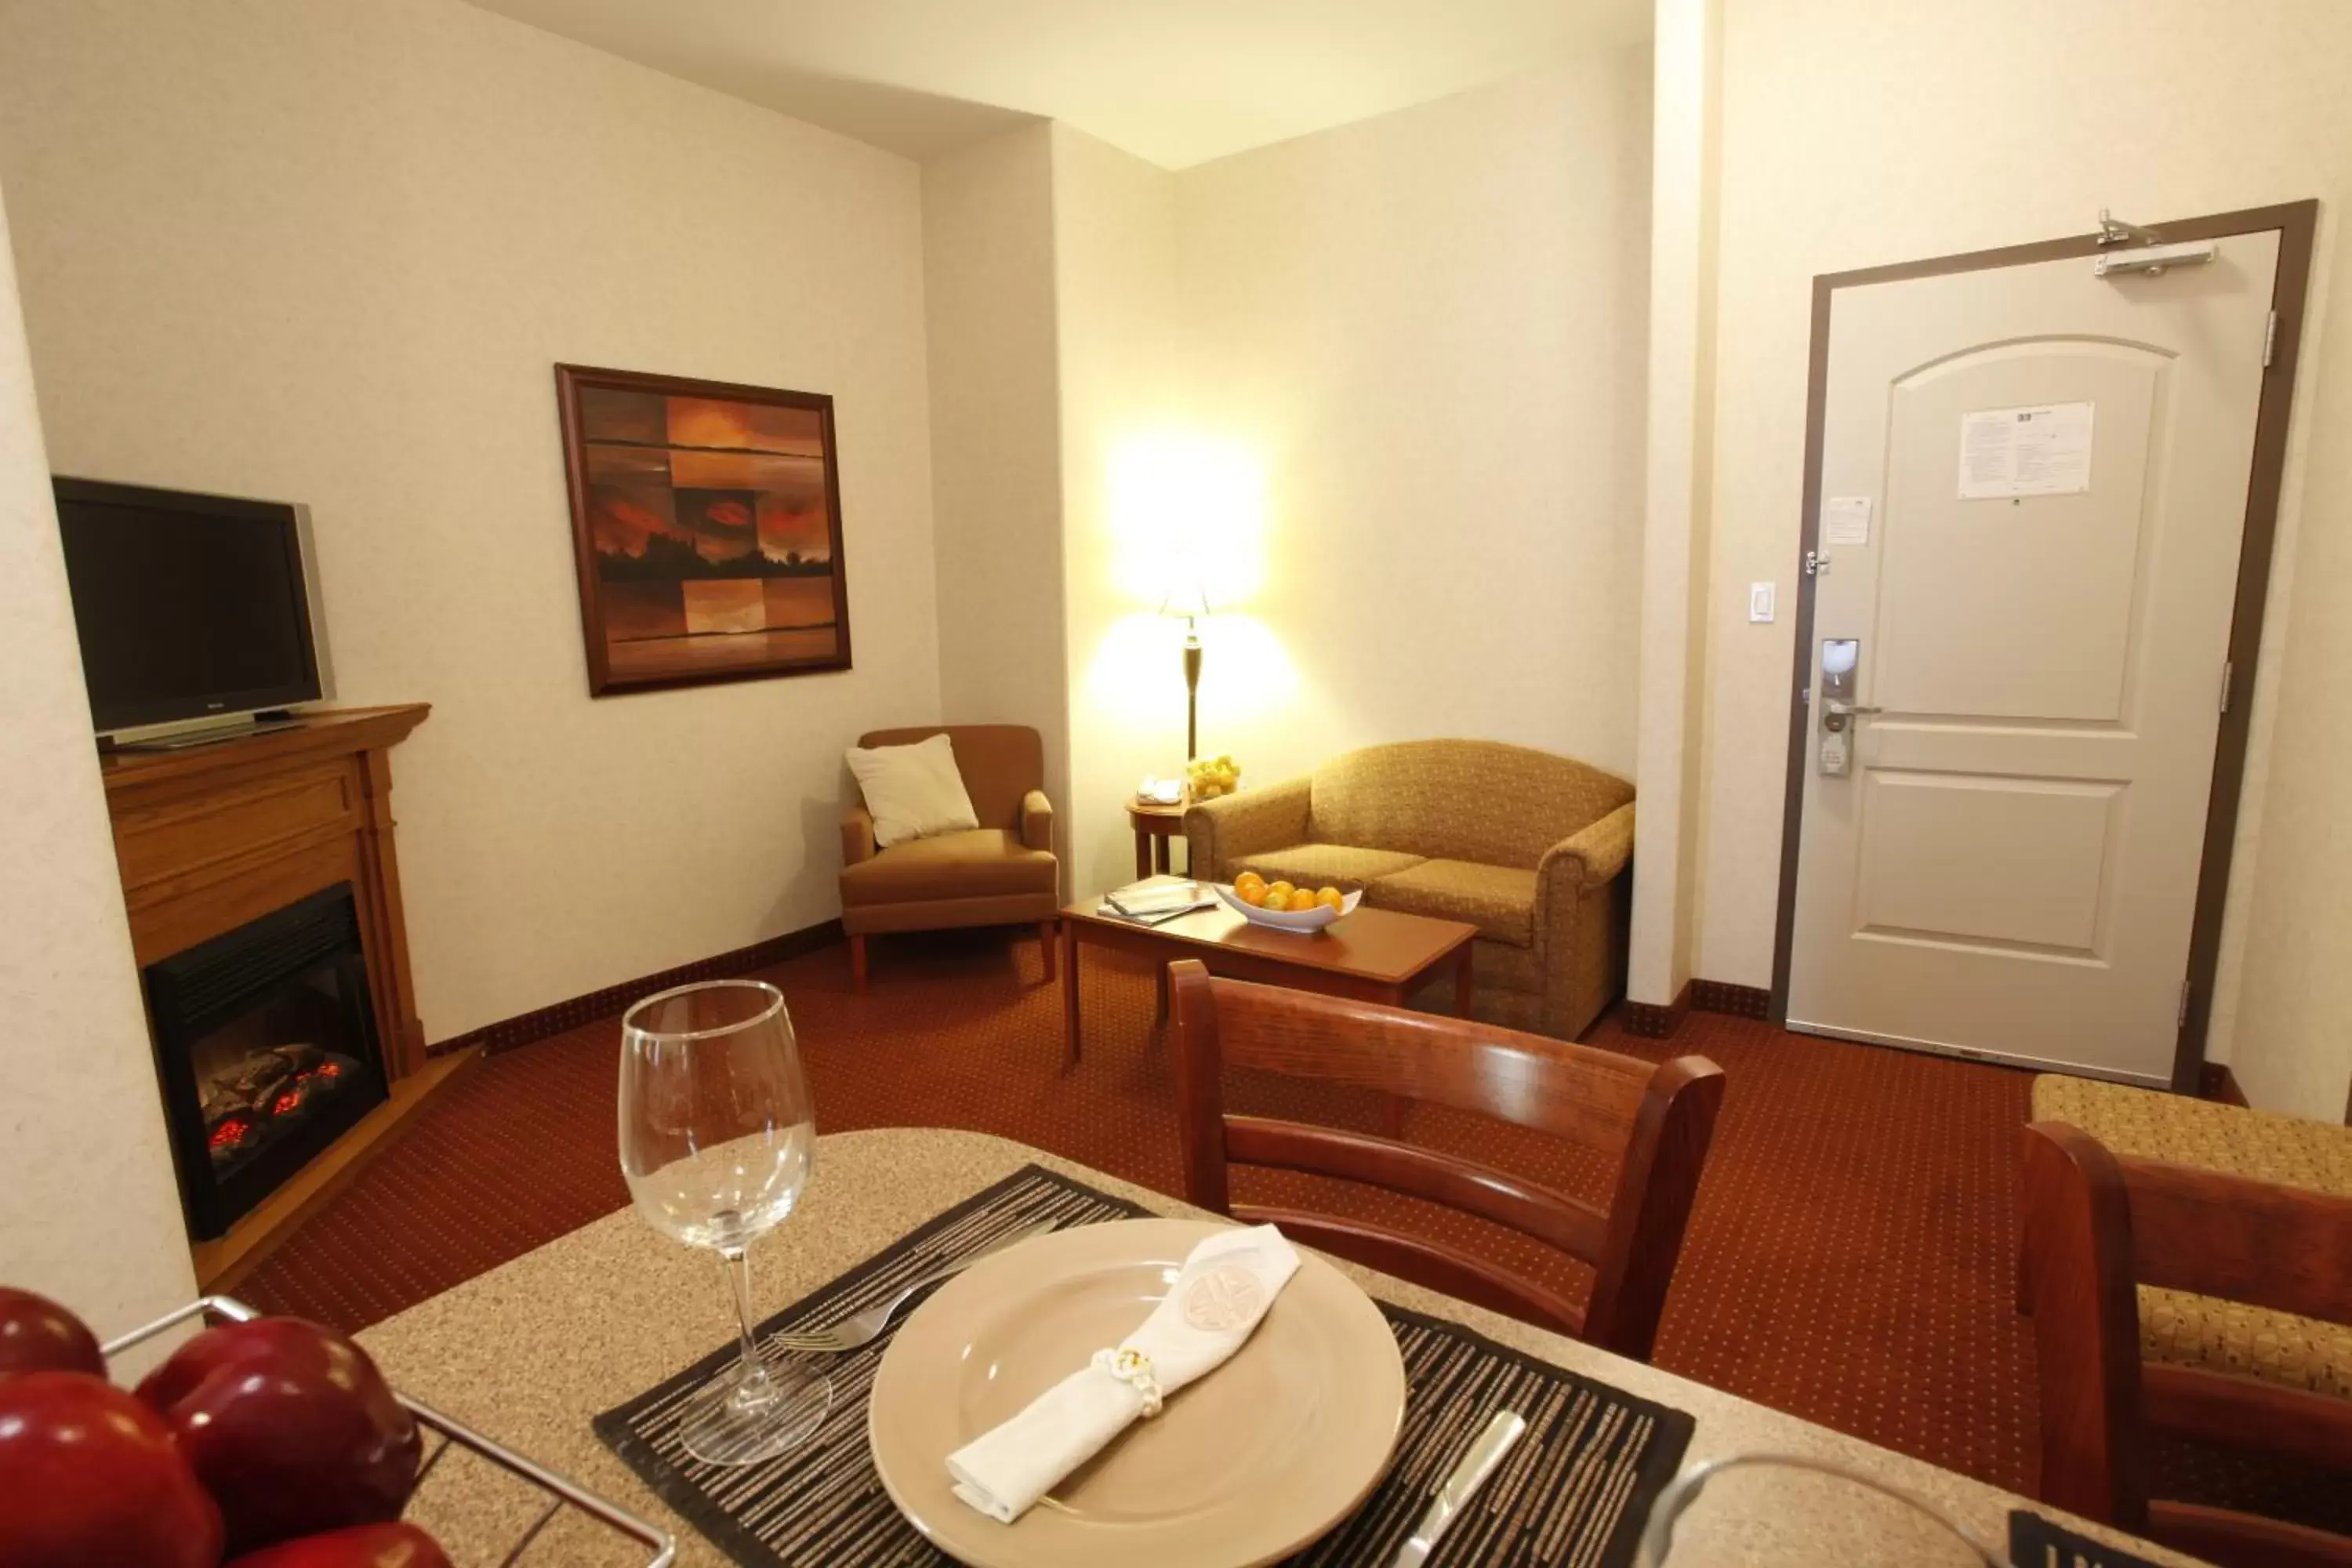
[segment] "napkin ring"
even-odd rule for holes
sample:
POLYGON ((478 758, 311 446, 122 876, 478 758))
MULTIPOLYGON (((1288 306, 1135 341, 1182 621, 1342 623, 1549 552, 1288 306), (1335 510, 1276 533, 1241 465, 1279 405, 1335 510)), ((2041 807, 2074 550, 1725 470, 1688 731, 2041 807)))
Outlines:
POLYGON ((1147 1419, 1160 1413, 1163 1403, 1162 1394, 1153 1373, 1150 1357, 1144 1352, 1131 1348, 1097 1351, 1091 1360, 1092 1367, 1135 1387, 1142 1397, 1141 1415, 1147 1419))

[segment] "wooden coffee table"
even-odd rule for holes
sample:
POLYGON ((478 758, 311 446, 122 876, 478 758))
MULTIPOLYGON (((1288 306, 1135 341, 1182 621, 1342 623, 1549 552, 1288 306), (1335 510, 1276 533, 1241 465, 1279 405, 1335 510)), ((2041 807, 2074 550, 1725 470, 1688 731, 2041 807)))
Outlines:
MULTIPOLYGON (((1066 1066, 1080 1058, 1079 952, 1084 944, 1140 953, 1154 962, 1161 1017, 1168 1012, 1168 962, 1187 957, 1198 959, 1215 975, 1401 1006, 1438 971, 1451 965, 1454 973, 1456 1014, 1468 1017, 1472 1000, 1474 925, 1361 906, 1320 932, 1302 933, 1255 925, 1223 904, 1151 927, 1098 913, 1099 898, 1071 904, 1062 910, 1062 976, 1066 1017, 1066 1066)), ((1181 884, 1191 879, 1156 876, 1151 883, 1181 884)))

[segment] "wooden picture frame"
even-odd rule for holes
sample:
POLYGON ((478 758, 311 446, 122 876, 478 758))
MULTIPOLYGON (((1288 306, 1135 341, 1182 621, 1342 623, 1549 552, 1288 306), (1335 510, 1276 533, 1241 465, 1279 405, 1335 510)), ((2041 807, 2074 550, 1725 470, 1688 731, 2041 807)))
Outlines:
POLYGON ((852 666, 833 401, 826 395, 558 363, 556 376, 591 696, 846 669, 852 666))

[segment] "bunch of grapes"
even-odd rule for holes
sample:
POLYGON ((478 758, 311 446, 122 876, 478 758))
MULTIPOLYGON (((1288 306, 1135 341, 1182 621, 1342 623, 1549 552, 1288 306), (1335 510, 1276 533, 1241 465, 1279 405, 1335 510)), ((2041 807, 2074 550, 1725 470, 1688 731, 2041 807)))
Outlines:
POLYGON ((1237 787, 1241 771, 1230 754, 1222 754, 1213 758, 1197 759, 1187 764, 1187 783, 1190 798, 1196 801, 1215 798, 1234 793, 1237 787))

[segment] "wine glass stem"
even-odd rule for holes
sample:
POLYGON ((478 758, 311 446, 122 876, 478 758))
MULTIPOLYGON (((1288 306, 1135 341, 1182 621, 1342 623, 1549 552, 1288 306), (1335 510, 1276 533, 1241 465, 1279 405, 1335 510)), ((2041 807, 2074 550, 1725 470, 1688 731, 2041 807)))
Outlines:
POLYGON ((746 1374, 752 1376, 763 1375, 765 1370, 757 1352, 754 1335, 754 1318, 751 1277, 747 1250, 741 1247, 719 1248, 736 1308, 740 1346, 746 1374))

